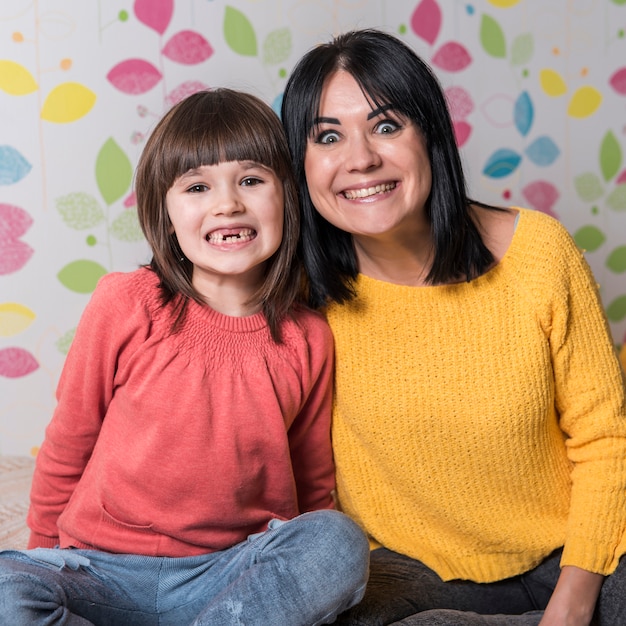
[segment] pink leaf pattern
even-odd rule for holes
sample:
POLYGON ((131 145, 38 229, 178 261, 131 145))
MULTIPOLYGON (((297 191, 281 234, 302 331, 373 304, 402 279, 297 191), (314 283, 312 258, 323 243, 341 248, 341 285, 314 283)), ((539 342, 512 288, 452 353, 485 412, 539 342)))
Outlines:
POLYGON ((444 70, 451 72, 457 72, 463 70, 470 64, 472 60, 470 55, 466 48, 461 44, 457 42, 448 42, 439 48, 432 58, 432 63, 436 66, 444 70))
POLYGON ((107 79, 119 90, 124 93, 133 95, 142 94, 148 91, 152 88, 161 80, 162 76, 160 72, 154 65, 147 61, 140 59, 130 59, 121 62, 112 68, 107 75, 107 79))
POLYGON ((9 378, 17 378, 25 376, 39 368, 38 363, 31 353, 24 349, 16 347, 11 347, 0 350, 0 375, 9 378))
POLYGON ((170 107, 178 103, 188 96, 201 91, 208 90, 210 86, 198 81, 185 81, 169 93, 166 98, 166 104, 170 107))
POLYGON ((173 14, 174 4, 173 0, 135 0, 134 9, 134 13, 139 20, 147 26, 162 35, 167 28, 171 20, 173 14))
POLYGON ((440 31, 442 20, 441 9, 435 0, 422 0, 417 6, 411 17, 411 26, 415 34, 423 39, 427 42, 432 45, 435 41, 440 31))
POLYGON ((189 65, 198 64, 208 59, 213 53, 213 49, 209 43, 203 36, 196 32, 189 30, 183 30, 172 36, 163 49, 163 54, 171 60, 182 64, 189 65))
POLYGON ((626 182, 626 169, 620 173, 616 179, 616 184, 625 184, 626 182))
POLYGON ((558 217, 552 209, 559 197, 559 193, 555 186, 549 182, 540 180, 529 184, 522 189, 522 193, 527 202, 535 209, 552 216, 558 219, 558 217))
POLYGON ((445 90, 446 97, 449 104, 451 114, 453 119, 458 120, 462 120, 468 117, 469 114, 473 112, 474 108, 474 103, 470 93, 463 88, 464 87, 454 86, 445 90))
POLYGON ((27 244, 18 239, 27 232, 33 222, 29 214, 19 207, 0 203, 0 276, 13 273, 21 269, 28 261, 33 253, 33 249, 27 244))
POLYGON ((135 207, 137 205, 136 194, 134 190, 124 199, 123 204, 124 208, 128 209, 129 208, 135 207))
POLYGON ((453 126, 455 134, 456 141, 459 148, 463 146, 468 140, 472 130, 472 126, 468 123, 462 120, 458 120, 453 122, 453 126))
POLYGON ((614 73, 611 77, 609 81, 610 84, 617 93, 622 95, 626 95, 626 67, 622 67, 614 73))

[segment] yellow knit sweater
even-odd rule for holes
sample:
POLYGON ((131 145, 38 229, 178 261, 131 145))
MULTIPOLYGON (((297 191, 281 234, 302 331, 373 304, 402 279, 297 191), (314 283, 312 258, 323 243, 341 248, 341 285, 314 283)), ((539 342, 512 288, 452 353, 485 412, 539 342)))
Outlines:
POLYGON ((485 275, 468 283, 445 286, 415 287, 399 286, 360 276, 357 282, 358 298, 346 305, 332 305, 327 313, 336 341, 336 388, 333 435, 340 506, 368 532, 374 546, 381 545, 424 562, 445 580, 459 578, 483 582, 496 581, 531 569, 556 548, 564 546, 562 563, 605 574, 613 571, 621 554, 626 553, 626 414, 624 381, 590 269, 561 223, 541 213, 522 209, 513 241, 501 262, 485 275))

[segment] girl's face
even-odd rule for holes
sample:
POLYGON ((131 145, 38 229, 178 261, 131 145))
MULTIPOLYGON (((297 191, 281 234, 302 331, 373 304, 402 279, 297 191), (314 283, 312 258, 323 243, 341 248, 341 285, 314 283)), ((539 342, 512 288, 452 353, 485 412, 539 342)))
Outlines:
POLYGON ((173 229, 183 252, 193 265, 192 284, 205 297, 215 296, 215 288, 230 287, 248 292, 257 288, 263 279, 265 262, 277 251, 282 240, 284 213, 284 196, 282 183, 272 170, 258 163, 232 161, 190 170, 178 178, 166 194, 166 205, 173 229))
POLYGON ((368 100, 351 74, 340 70, 329 77, 321 93, 319 118, 307 145, 304 163, 307 183, 313 205, 325 219, 337 227, 352 234, 356 238, 382 238, 405 236, 424 225, 426 218, 423 209, 431 190, 431 166, 422 136, 411 121, 388 107, 377 108, 368 100))

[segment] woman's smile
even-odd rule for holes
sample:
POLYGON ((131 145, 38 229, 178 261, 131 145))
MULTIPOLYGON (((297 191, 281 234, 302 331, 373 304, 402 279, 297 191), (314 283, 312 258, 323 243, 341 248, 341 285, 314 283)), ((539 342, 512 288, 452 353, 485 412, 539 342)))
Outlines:
POLYGON ((394 183, 376 184, 377 185, 360 188, 345 190, 343 193, 344 197, 349 200, 356 199, 362 199, 389 192, 397 187, 395 181, 394 183))

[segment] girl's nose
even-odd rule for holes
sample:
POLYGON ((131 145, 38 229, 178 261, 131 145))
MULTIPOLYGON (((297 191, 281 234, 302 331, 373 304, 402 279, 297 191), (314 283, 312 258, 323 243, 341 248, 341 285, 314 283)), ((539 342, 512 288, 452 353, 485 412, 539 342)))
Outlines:
POLYGON ((374 143, 367 137, 360 135, 352 138, 347 147, 345 162, 346 168, 350 171, 366 171, 379 166, 381 162, 381 158, 374 143))
POLYGON ((228 216, 246 212, 245 211, 245 206, 237 196, 236 192, 229 190, 223 190, 214 196, 214 203, 212 207, 212 214, 217 216, 220 215, 224 215, 228 216))

